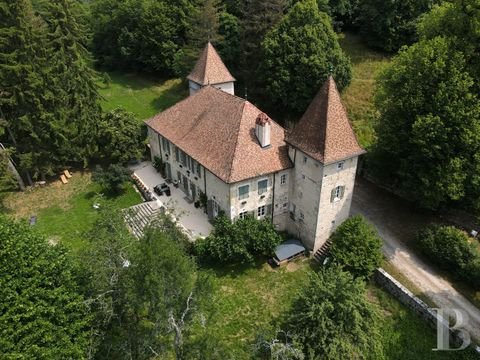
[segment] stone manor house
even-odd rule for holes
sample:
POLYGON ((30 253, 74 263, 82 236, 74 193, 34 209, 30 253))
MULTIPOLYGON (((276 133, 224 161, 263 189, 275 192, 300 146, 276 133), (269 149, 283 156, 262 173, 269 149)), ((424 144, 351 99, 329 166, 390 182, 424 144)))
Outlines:
POLYGON ((179 181, 179 186, 191 200, 199 200, 202 195, 207 199, 207 211, 209 218, 214 218, 221 210, 232 220, 240 219, 248 215, 270 219, 279 230, 286 230, 300 238, 309 250, 315 251, 323 245, 337 226, 348 217, 353 193, 358 157, 365 152, 357 141, 333 78, 329 77, 293 130, 287 131, 250 102, 234 95, 234 84, 235 80, 212 45, 208 43, 188 78, 191 96, 146 121, 152 155, 160 157, 166 166, 167 178, 179 181))

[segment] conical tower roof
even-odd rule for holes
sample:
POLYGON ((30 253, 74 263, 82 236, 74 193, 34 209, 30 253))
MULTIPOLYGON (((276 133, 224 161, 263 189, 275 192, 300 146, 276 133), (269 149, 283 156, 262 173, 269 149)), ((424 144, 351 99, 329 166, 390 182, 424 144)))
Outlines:
POLYGON ((230 73, 212 44, 208 42, 204 49, 193 70, 187 77, 187 79, 203 86, 231 82, 235 81, 235 79, 230 73))
POLYGON ((341 99, 333 77, 329 77, 317 94, 296 126, 287 136, 286 141, 291 145, 306 153, 308 155, 324 164, 329 164, 359 155, 365 152, 361 147, 358 142, 348 118, 346 110, 341 102, 341 99))

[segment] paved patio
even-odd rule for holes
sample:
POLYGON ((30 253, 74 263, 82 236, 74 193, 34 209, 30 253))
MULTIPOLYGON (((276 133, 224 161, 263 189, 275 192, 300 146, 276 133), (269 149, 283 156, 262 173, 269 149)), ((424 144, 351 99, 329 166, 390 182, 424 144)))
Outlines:
MULTIPOLYGON (((175 217, 179 218, 180 223, 191 235, 193 239, 200 237, 205 237, 209 235, 213 228, 208 219, 207 215, 202 208, 195 208, 194 204, 186 198, 185 193, 179 188, 175 188, 173 184, 169 184, 171 191, 170 198, 165 195, 159 196, 155 194, 159 202, 173 213, 175 217)), ((154 168, 150 162, 143 162, 139 164, 129 167, 143 182, 153 193, 153 187, 166 181, 154 168)))

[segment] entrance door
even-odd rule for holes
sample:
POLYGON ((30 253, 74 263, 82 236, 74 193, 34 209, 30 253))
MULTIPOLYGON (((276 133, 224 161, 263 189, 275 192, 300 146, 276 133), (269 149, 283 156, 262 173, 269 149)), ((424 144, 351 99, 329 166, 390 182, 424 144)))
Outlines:
POLYGON ((196 187, 192 182, 191 186, 191 190, 192 200, 195 201, 196 199, 197 194, 196 191, 196 187))
POLYGON ((189 193, 189 182, 186 176, 183 175, 183 179, 182 183, 183 182, 184 191, 188 197, 189 193))
POLYGON ((171 181, 172 177, 171 165, 170 163, 166 163, 166 173, 167 179, 170 179, 171 181))

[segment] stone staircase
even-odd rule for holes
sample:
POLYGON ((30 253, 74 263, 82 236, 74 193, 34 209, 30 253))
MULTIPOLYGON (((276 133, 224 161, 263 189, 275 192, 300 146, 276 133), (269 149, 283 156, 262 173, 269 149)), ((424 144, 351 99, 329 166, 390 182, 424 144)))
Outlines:
POLYGON ((135 237, 140 238, 143 236, 143 231, 148 224, 155 218, 162 208, 160 204, 156 201, 152 201, 148 202, 145 202, 141 204, 133 206, 125 210, 125 220, 128 226, 135 237))
POLYGON ((323 264, 325 260, 328 256, 330 248, 332 244, 332 240, 330 239, 329 239, 315 252, 314 257, 314 259, 321 264, 323 264))

